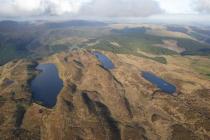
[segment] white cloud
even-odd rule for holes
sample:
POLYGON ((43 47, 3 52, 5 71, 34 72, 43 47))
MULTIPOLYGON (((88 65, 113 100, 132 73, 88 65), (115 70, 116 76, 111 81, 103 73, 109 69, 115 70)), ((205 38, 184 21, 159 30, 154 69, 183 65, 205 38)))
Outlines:
POLYGON ((55 15, 59 16, 63 15, 68 16, 77 16, 77 17, 81 16, 116 17, 138 17, 159 14, 163 13, 163 11, 170 14, 186 14, 205 13, 210 14, 210 0, 0 0, 0 17, 19 17, 44 16, 55 15))
POLYGON ((82 5, 90 1, 91 0, 0 0, 0 16, 30 16, 47 14, 52 15, 60 15, 68 13, 70 14, 77 13, 82 5))
POLYGON ((188 14, 195 13, 194 8, 193 10, 192 4, 193 0, 155 0, 159 2, 161 8, 165 10, 167 13, 172 14, 188 14))
POLYGON ((47 14, 58 15, 67 14, 71 14, 79 12, 80 9, 83 4, 85 4, 91 0, 42 0, 40 5, 41 5, 42 10, 41 14, 47 14))
POLYGON ((132 17, 147 16, 155 14, 160 14, 162 11, 159 6, 158 2, 157 2, 153 0, 93 0, 92 2, 83 6, 80 12, 80 14, 90 16, 96 16, 115 17, 132 17))
POLYGON ((159 2, 161 8, 165 10, 167 13, 174 14, 194 14, 198 13, 203 14, 203 13, 208 14, 210 14, 210 0, 155 0, 159 2))
POLYGON ((196 10, 202 13, 209 14, 210 14, 210 0, 196 0, 196 5, 194 5, 196 10))
POLYGON ((86 16, 147 16, 153 14, 159 13, 162 11, 159 7, 158 3, 153 0, 0 0, 0 16, 19 16, 52 15, 62 15, 67 14, 71 15, 73 14, 77 14, 81 16, 85 15, 86 16))

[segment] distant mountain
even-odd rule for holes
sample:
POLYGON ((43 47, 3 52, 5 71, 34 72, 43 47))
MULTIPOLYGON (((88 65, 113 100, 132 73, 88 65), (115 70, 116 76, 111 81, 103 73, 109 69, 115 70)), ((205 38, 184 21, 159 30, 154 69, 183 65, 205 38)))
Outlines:
POLYGON ((143 27, 138 27, 136 28, 129 28, 119 29, 121 30, 117 29, 112 29, 113 34, 114 33, 127 34, 144 34, 146 32, 147 28, 143 27))
POLYGON ((11 21, 1 21, 0 24, 0 29, 1 33, 3 31, 11 31, 17 28, 19 24, 17 23, 19 22, 11 21))
POLYGON ((205 41, 209 44, 210 44, 210 38, 205 41))
POLYGON ((14 26, 18 25, 18 22, 10 20, 4 20, 6 21, 1 21, 0 24, 0 26, 5 26, 9 27, 10 26, 14 26))
POLYGON ((31 24, 28 22, 20 22, 8 20, 4 20, 6 21, 1 21, 0 24, 0 32, 14 32, 19 31, 28 30, 32 28, 33 24, 31 24))
POLYGON ((185 27, 175 26, 167 26, 167 29, 168 31, 177 32, 187 33, 188 31, 189 30, 185 27))
POLYGON ((208 29, 204 29, 196 27, 191 26, 191 29, 195 32, 199 33, 203 35, 210 36, 210 30, 208 29))
POLYGON ((103 22, 94 21, 78 20, 72 20, 70 21, 60 22, 56 22, 46 23, 46 26, 49 28, 60 28, 75 27, 83 27, 81 26, 95 27, 100 26, 98 27, 104 26, 108 25, 107 24, 103 22))

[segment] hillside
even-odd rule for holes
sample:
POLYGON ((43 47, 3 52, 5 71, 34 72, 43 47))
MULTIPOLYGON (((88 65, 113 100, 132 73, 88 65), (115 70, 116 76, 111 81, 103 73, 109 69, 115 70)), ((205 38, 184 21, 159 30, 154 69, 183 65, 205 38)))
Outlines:
POLYGON ((75 20, 70 21, 56 22, 42 21, 44 22, 26 22, 4 21, 0 22, 0 66, 14 59, 26 58, 35 59, 42 57, 44 57, 63 51, 71 50, 75 48, 82 48, 99 49, 120 54, 129 54, 154 60, 163 63, 167 63, 165 58, 161 55, 178 55, 209 56, 210 52, 210 45, 201 39, 193 35, 196 33, 201 34, 207 34, 209 30, 197 27, 186 26, 176 27, 170 27, 169 25, 137 24, 114 24, 95 21, 75 20), (156 57, 149 57, 144 55, 140 52, 156 55, 156 57))
POLYGON ((120 139, 124 140, 133 139, 131 140, 150 139, 154 140, 163 139, 181 140, 196 139, 210 139, 209 105, 210 81, 193 69, 191 69, 191 63, 198 58, 194 57, 190 58, 179 56, 164 56, 167 60, 167 65, 146 58, 123 54, 116 54, 109 52, 101 52, 111 59, 115 66, 112 70, 105 69, 96 58, 89 50, 78 50, 71 52, 62 52, 45 58, 38 61, 40 63, 53 63, 57 66, 60 77, 64 83, 63 89, 58 96, 56 105, 50 109, 31 101, 30 79, 38 74, 35 69, 37 63, 29 61, 23 60, 12 62, 0 67, 0 89, 0 106, 1 110, 8 110, 0 113, 0 139, 12 139, 14 138, 24 140, 30 139, 55 140, 68 140, 79 139, 88 140, 92 139, 101 140, 105 139, 116 140, 120 139), (176 97, 160 91, 142 77, 140 71, 150 71, 172 83, 177 87, 176 97))

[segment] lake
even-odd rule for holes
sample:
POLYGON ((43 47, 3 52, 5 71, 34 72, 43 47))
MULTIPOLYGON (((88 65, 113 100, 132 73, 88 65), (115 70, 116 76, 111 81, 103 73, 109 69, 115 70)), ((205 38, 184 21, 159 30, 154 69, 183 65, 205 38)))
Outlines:
POLYGON ((37 102, 39 102, 44 106, 50 108, 51 108, 56 105, 57 97, 59 93, 63 87, 63 82, 59 77, 58 71, 55 65, 53 64, 40 64, 35 68, 40 71, 42 71, 32 80, 31 85, 32 95, 32 99, 37 102))
POLYGON ((93 53, 99 61, 100 61, 104 68, 109 69, 113 69, 115 67, 113 63, 108 57, 97 51, 94 51, 93 53))
POLYGON ((143 71, 142 74, 143 77, 154 85, 162 91, 167 93, 172 94, 176 92, 176 87, 170 83, 169 83, 166 81, 158 77, 154 74, 150 72, 143 71))

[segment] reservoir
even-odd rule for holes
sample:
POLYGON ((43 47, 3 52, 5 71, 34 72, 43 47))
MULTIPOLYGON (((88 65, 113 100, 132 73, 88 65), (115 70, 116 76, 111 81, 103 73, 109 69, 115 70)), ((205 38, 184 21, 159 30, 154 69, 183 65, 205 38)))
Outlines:
POLYGON ((115 67, 111 60, 106 56, 101 53, 97 51, 94 51, 93 53, 99 61, 100 61, 104 68, 109 69, 113 69, 115 67))
POLYGON ((171 94, 175 93, 176 92, 176 88, 175 86, 160 78, 153 74, 154 73, 143 71, 142 74, 143 77, 154 85, 158 88, 163 92, 165 92, 171 94))
POLYGON ((32 99, 37 102, 41 103, 42 105, 46 107, 51 108, 56 105, 57 97, 59 93, 63 87, 63 82, 59 77, 58 71, 55 65, 53 64, 40 64, 35 68, 40 71, 41 71, 35 78, 31 83, 32 95, 32 99))

